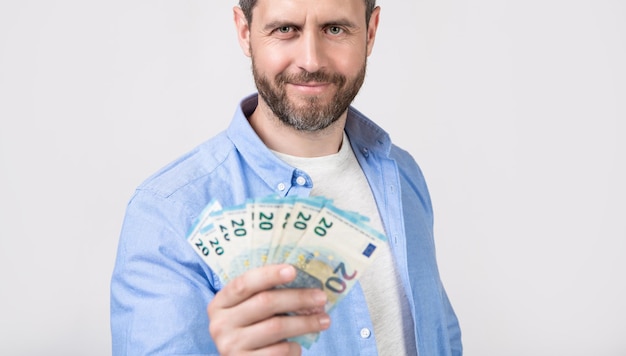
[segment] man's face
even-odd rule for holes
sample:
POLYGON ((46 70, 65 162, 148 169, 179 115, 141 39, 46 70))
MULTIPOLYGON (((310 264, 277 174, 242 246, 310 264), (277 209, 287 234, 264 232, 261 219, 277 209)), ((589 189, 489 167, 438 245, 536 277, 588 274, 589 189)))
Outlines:
POLYGON ((367 57, 370 53, 376 26, 370 32, 365 21, 365 5, 363 0, 259 0, 253 11, 253 19, 250 27, 249 48, 253 66, 253 74, 261 99, 281 121, 299 130, 314 131, 326 128, 341 117, 355 97, 364 81, 367 57))

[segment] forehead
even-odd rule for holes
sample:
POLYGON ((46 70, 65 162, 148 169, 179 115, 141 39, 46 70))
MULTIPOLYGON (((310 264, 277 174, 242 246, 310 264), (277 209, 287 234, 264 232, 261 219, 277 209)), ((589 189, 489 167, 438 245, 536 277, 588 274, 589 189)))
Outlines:
POLYGON ((357 22, 365 22, 365 0, 257 0, 257 4, 253 10, 253 23, 257 20, 260 22, 285 21, 298 21, 316 20, 319 22, 327 22, 342 18, 349 18, 357 22))

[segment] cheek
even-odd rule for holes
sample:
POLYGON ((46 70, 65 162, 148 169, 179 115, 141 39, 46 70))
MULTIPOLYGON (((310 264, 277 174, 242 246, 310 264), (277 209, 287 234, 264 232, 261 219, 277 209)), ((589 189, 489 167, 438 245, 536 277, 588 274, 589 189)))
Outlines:
POLYGON ((367 54, 366 47, 364 44, 349 42, 351 43, 343 43, 330 46, 327 50, 328 55, 331 60, 329 61, 334 68, 328 68, 347 76, 351 77, 360 72, 362 67, 365 62, 367 54))
POLYGON ((342 74, 348 77, 353 77, 359 73, 365 62, 365 53, 360 53, 349 56, 344 56, 340 57, 335 61, 336 65, 336 70, 342 74))
POLYGON ((290 61, 288 55, 281 49, 273 47, 264 47, 264 48, 255 50, 254 47, 252 53, 257 70, 269 76, 273 76, 286 70, 289 66, 290 61))

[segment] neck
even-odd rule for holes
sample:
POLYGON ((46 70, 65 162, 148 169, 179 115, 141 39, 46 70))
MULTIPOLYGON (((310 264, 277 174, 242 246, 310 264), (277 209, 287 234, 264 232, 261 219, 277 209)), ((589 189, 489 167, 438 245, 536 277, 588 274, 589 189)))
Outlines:
POLYGON ((325 129, 313 132, 298 130, 284 123, 274 115, 259 96, 258 106, 249 118, 250 124, 260 138, 269 149, 292 156, 303 157, 319 157, 331 155, 338 152, 342 144, 343 134, 347 113, 345 113, 334 123, 325 129))

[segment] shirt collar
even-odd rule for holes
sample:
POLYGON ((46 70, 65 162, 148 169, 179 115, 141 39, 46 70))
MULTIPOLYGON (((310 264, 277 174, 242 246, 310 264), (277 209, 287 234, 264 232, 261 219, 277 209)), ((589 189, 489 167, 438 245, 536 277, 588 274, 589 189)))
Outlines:
POLYGON ((352 146, 355 153, 360 152, 366 156, 373 152, 377 153, 381 157, 385 157, 389 156, 392 144, 388 133, 379 126, 356 109, 350 105, 348 112, 345 130, 350 140, 352 146))
POLYGON ((230 124, 226 131, 228 137, 232 141, 238 152, 255 172, 260 177, 278 194, 285 195, 290 188, 285 186, 285 182, 291 182, 294 172, 294 168, 278 158, 269 150, 258 136, 249 123, 247 118, 254 110, 258 103, 258 96, 254 94, 243 99, 238 107, 230 124))
MULTIPOLYGON (((279 194, 286 194, 289 189, 281 189, 277 188, 285 182, 290 182, 296 174, 296 169, 280 159, 269 150, 258 136, 249 123, 247 117, 251 115, 258 104, 258 94, 255 93, 243 99, 240 103, 226 132, 229 138, 235 146, 238 152, 256 173, 274 190, 279 194)), ((391 146, 389 134, 353 107, 349 107, 345 130, 350 140, 351 145, 355 153, 360 152, 367 157, 372 152, 377 152, 382 156, 388 156, 391 146)))

